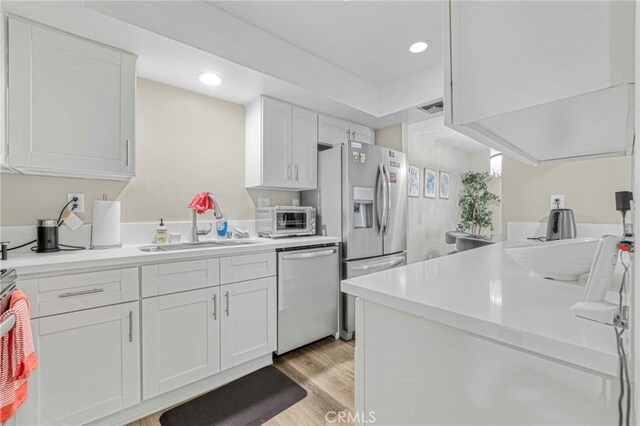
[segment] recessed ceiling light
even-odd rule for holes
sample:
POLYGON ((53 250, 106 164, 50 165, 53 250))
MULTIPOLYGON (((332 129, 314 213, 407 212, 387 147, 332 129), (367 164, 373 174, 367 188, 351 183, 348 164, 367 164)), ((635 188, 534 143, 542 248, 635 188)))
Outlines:
POLYGON ((419 41, 412 44, 409 48, 410 52, 415 53, 420 53, 425 51, 429 48, 430 44, 431 43, 427 40, 422 40, 424 41, 419 41))
POLYGON ((201 73, 197 75, 198 79, 203 83, 207 85, 214 86, 221 84, 224 80, 219 76, 215 74, 211 73, 201 73))

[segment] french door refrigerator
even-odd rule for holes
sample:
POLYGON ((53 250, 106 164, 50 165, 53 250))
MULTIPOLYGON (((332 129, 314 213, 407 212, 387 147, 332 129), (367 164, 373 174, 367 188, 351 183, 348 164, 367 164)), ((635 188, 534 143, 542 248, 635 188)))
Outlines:
MULTIPOLYGON (((406 157, 404 153, 375 145, 350 142, 322 149, 318 155, 318 190, 302 192, 302 204, 316 207, 317 213, 316 223, 319 234, 342 237, 342 279, 350 278, 384 270, 406 264, 406 217, 407 201, 406 178, 406 157)), ((351 339, 355 330, 355 300, 352 296, 341 294, 341 337, 347 340, 351 339)))

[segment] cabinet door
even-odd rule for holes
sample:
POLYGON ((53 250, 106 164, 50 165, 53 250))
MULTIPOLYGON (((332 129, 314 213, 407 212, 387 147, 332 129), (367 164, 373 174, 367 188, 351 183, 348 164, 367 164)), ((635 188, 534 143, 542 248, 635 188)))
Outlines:
POLYGON ((329 116, 319 115, 318 120, 318 142, 331 145, 334 145, 347 142, 349 138, 349 123, 345 121, 329 116))
POLYGON ((292 182, 292 105, 269 98, 263 98, 262 123, 262 151, 263 185, 274 187, 290 187, 292 182))
POLYGON ((146 399, 194 382, 220 371, 219 287, 210 288, 144 299, 142 303, 142 320, 143 338, 142 342, 143 362, 143 398, 146 399))
POLYGON ((276 349, 276 276, 221 286, 221 368, 224 370, 269 353, 276 349))
POLYGON ((375 131, 367 127, 351 123, 350 126, 351 136, 351 140, 357 142, 371 144, 375 144, 375 131))
POLYGON ((18 425, 83 424, 139 403, 140 393, 139 302, 131 302, 124 304, 47 317, 32 321, 33 333, 39 365, 29 380, 29 397, 19 412, 16 420, 18 425))
POLYGON ((9 18, 8 23, 8 61, 9 65, 8 84, 8 127, 9 165, 28 173, 124 179, 134 174, 134 139, 135 63, 135 56, 84 39, 16 19, 9 18))
POLYGON ((293 106, 293 113, 293 186, 298 189, 313 189, 317 188, 317 163, 318 117, 316 113, 305 109, 293 106))

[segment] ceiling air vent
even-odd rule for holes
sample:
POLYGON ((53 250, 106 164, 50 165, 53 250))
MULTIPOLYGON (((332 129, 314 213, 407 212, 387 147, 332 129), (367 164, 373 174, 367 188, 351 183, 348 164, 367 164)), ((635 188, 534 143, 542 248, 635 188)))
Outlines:
POLYGON ((444 108, 443 101, 444 100, 439 100, 417 107, 417 108, 422 111, 429 115, 431 115, 436 114, 442 112, 444 108))

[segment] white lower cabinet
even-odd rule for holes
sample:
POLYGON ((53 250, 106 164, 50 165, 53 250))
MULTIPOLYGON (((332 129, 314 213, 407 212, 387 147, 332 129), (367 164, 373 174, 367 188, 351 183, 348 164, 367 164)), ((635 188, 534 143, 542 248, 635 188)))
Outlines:
MULTIPOLYGON (((143 413, 158 395, 166 404, 167 393, 211 377, 220 372, 263 357, 276 350, 277 326, 275 252, 176 262, 132 268, 24 280, 17 284, 24 289, 40 308, 33 310, 32 329, 39 365, 29 380, 29 396, 14 419, 16 425, 79 425, 95 421, 109 423, 110 416, 128 408, 130 413, 143 413), (142 277, 143 300, 139 298, 139 273, 142 277), (56 302, 55 309, 45 309, 49 301, 56 302), (225 284, 219 287, 222 275, 225 284)), ((180 398, 169 403, 181 403, 180 398)))
POLYGON ((144 400, 207 377, 220 371, 220 287, 212 287, 203 289, 149 298, 142 301, 143 395, 144 400))
POLYGON ((221 303, 221 369, 225 370, 276 350, 276 326, 276 291, 277 280, 275 276, 229 284, 220 287, 221 303))
POLYGON ((140 402, 140 370, 139 301, 86 310, 32 320, 33 334, 39 365, 29 380, 29 397, 17 414, 16 423, 20 425, 34 425, 63 424, 68 425, 83 424, 134 405, 140 402))

